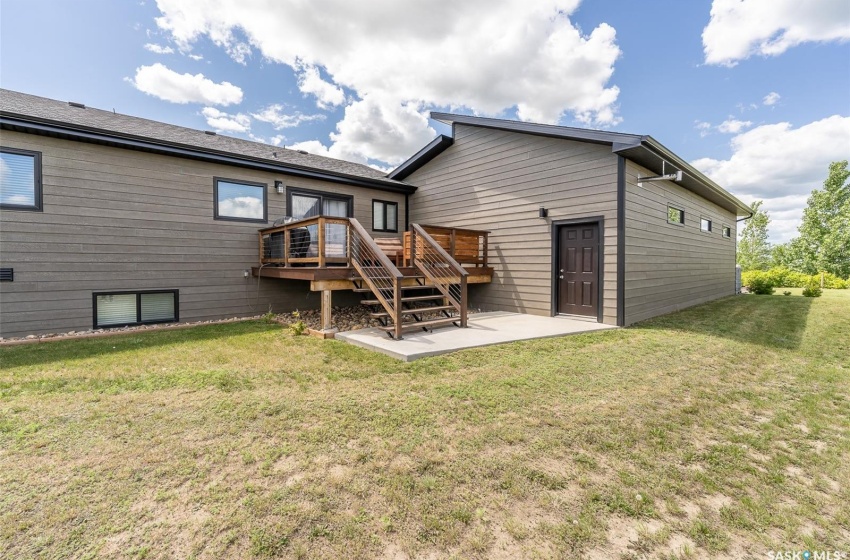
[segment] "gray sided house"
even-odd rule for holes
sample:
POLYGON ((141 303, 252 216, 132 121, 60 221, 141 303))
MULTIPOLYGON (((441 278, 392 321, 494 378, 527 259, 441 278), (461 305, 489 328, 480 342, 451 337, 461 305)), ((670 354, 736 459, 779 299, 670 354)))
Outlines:
POLYGON ((486 310, 503 310, 542 315, 583 315, 603 323, 622 326, 735 293, 736 221, 749 216, 749 208, 651 137, 432 112, 431 118, 452 125, 452 138, 441 136, 388 176, 419 187, 410 200, 411 221, 489 229, 490 263, 494 270, 493 282, 471 290, 471 304, 486 310), (661 180, 660 175, 671 175, 673 180, 661 180))
POLYGON ((746 206, 650 137, 439 113, 431 117, 452 125, 452 137, 441 136, 388 175, 366 166, 0 89, 0 336, 7 337, 134 324, 208 320, 319 307, 350 304, 364 299, 396 335, 422 321, 418 308, 430 299, 443 324, 466 325, 466 306, 545 315, 570 315, 621 326, 734 293, 736 221, 749 215, 746 206))

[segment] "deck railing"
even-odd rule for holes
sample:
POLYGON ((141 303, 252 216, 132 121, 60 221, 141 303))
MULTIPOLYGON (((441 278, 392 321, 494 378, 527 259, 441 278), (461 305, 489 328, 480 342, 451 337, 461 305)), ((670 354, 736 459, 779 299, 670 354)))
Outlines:
MULTIPOLYGON (((423 230, 458 263, 469 266, 478 267, 488 267, 488 239, 489 231, 439 226, 419 225, 423 230)), ((411 254, 410 245, 411 232, 404 232, 405 259, 409 259, 411 254)))
POLYGON ((260 264, 274 264, 286 266, 297 265, 301 266, 310 265, 324 267, 328 265, 349 266, 349 258, 350 218, 317 216, 294 221, 287 224, 263 229, 259 231, 260 264))
POLYGON ((421 225, 411 223, 410 242, 412 265, 420 271, 445 297, 449 304, 453 306, 459 314, 461 327, 467 327, 467 272, 421 225))
POLYGON ((351 217, 349 233, 350 263, 357 271, 394 322, 394 339, 402 339, 401 300, 401 283, 403 275, 389 259, 359 222, 351 217))

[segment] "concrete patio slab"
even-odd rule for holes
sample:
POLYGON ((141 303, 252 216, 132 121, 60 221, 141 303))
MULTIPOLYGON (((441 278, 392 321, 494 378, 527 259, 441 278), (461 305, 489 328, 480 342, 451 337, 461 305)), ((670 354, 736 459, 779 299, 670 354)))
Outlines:
POLYGON ((385 332, 375 328, 364 329, 337 333, 335 338, 361 347, 376 351, 407 362, 425 357, 438 355, 464 349, 517 341, 560 336, 617 328, 592 321, 565 317, 547 317, 505 312, 487 312, 470 315, 467 329, 461 329, 451 326, 437 329, 432 332, 414 331, 405 333, 403 340, 397 341, 389 338, 385 332))

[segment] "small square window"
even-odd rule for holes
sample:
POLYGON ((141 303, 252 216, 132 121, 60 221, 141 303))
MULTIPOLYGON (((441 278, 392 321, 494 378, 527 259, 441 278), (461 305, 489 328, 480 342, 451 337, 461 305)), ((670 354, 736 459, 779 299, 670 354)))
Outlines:
POLYGON ((700 221, 700 228, 702 232, 710 233, 712 230, 712 221, 709 219, 705 218, 701 218, 700 221))
POLYGON ((723 225, 722 230, 722 234, 724 238, 731 238, 731 227, 723 225))
POLYGON ((668 205, 667 216, 668 223, 683 225, 684 223, 685 215, 684 210, 668 205))
POLYGON ((398 203, 378 200, 373 200, 373 223, 372 227, 373 231, 382 232, 398 232, 398 203))
POLYGON ((2 147, 0 151, 0 208, 14 210, 42 211, 41 153, 37 152, 2 147))
POLYGON ((267 222, 267 185, 260 183, 239 182, 224 179, 214 178, 214 218, 220 220, 246 221, 253 222, 267 222))

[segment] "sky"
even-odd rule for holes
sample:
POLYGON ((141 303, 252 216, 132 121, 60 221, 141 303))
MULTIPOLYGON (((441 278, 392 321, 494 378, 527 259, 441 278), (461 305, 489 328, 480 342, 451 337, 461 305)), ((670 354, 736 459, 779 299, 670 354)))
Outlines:
POLYGON ((389 171, 448 128, 427 118, 433 110, 651 135, 745 202, 762 200, 771 217, 770 240, 779 244, 794 237, 810 191, 822 187, 830 161, 850 159, 850 0, 427 0, 310 0, 0 0, 0 87, 132 115, 364 163, 389 171))

